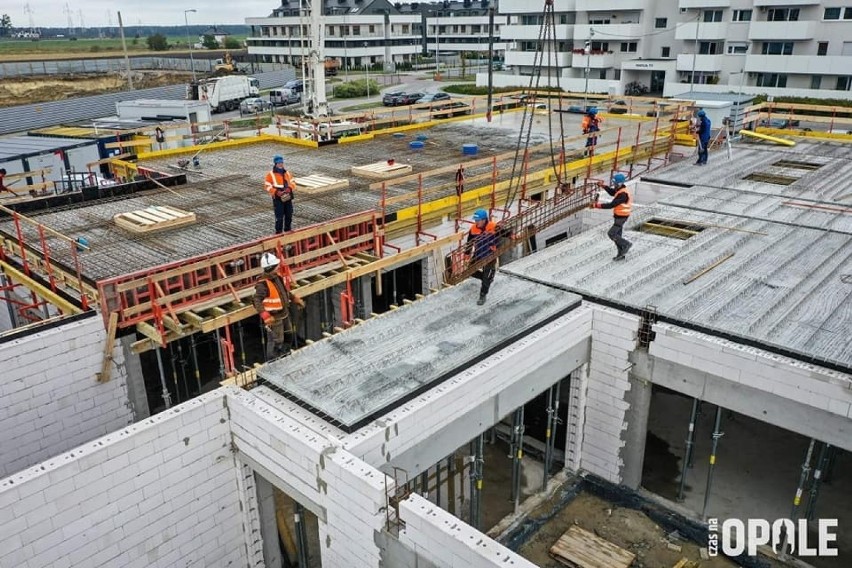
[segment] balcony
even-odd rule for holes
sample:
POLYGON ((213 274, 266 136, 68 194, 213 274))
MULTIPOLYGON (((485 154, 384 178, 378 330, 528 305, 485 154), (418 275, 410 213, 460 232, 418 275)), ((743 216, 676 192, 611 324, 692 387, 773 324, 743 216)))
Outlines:
POLYGON ((816 21, 783 21, 779 22, 757 21, 752 21, 749 27, 749 33, 748 38, 751 40, 776 40, 780 41, 784 40, 788 41, 807 40, 813 39, 815 35, 816 21))
POLYGON ((750 72, 819 75, 846 75, 852 68, 852 56, 816 56, 794 55, 790 56, 772 55, 747 55, 745 62, 745 71, 750 72))
POLYGON ((820 5, 820 0, 754 0, 753 5, 756 7, 766 7, 789 6, 820 5))
POLYGON ((676 28, 675 39, 688 41, 696 39, 696 27, 699 40, 722 40, 727 38, 730 33, 730 23, 714 22, 691 22, 681 24, 676 28))
MULTIPOLYGON (((524 41, 534 41, 539 39, 541 27, 537 25, 508 25, 501 28, 500 33, 501 40, 524 41)), ((555 25, 555 34, 556 40, 571 39, 574 37, 573 26, 569 25, 555 25)))
POLYGON ((614 42, 627 41, 634 38, 639 38, 642 34, 642 25, 638 23, 630 23, 628 24, 591 25, 585 24, 574 26, 574 38, 584 40, 589 38, 590 32, 590 28, 593 28, 595 33, 595 40, 614 42))
POLYGON ((700 54, 696 56, 692 54, 679 54, 677 57, 677 64, 676 69, 679 71, 693 71, 693 60, 695 65, 695 71, 704 72, 717 72, 722 70, 723 55, 708 55, 700 54))
MULTIPOLYGON (((536 4, 535 8, 531 10, 529 0, 501 0, 499 8, 500 15, 513 14, 525 14, 541 11, 541 7, 536 4)), ((554 0, 554 11, 555 13, 576 11, 576 4, 575 0, 554 0)))
POLYGON ((600 12, 637 11, 637 4, 635 0, 576 0, 576 12, 600 12))
MULTIPOLYGON (((533 66, 536 62, 536 52, 516 51, 509 51, 507 50, 505 54, 505 64, 508 66, 533 66)), ((559 67, 571 67, 572 53, 555 53, 555 65, 559 67)), ((554 61, 554 54, 545 53, 543 56, 539 55, 539 62, 547 63, 554 61)))
POLYGON ((715 8, 728 8, 731 4, 731 0, 679 0, 678 7, 682 9, 692 9, 715 8))
POLYGON ((591 69, 611 68, 615 66, 615 57, 613 53, 609 52, 594 52, 589 55, 582 53, 574 53, 574 67, 585 68, 587 65, 591 69))

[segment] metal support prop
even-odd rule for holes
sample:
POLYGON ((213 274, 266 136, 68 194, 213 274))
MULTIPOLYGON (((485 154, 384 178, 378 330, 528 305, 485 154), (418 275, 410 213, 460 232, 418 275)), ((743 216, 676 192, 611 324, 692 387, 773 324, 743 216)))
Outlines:
POLYGON ((241 364, 244 369, 246 366, 246 356, 244 339, 242 322, 237 322, 238 331, 238 335, 240 344, 241 364))
POLYGON ((481 521, 482 509, 482 495, 484 472, 484 433, 477 436, 474 443, 475 447, 473 464, 472 465, 472 478, 475 479, 475 484, 472 501, 476 504, 471 518, 474 528, 481 531, 482 525, 481 521))
POLYGON ((166 409, 169 409, 171 406, 170 394, 168 390, 166 382, 164 369, 162 361, 162 348, 158 346, 156 349, 156 355, 162 389, 162 396, 166 409))
POLYGON ((804 491, 804 488, 810 475, 811 467, 811 463, 816 441, 812 438, 810 441, 805 458, 802 464, 800 477, 793 503, 790 519, 795 522, 798 518, 798 512, 801 502, 801 498, 804 491))
POLYGON ((170 343, 168 344, 169 354, 169 359, 171 364, 172 370, 172 377, 173 383, 175 387, 176 393, 176 402, 178 405, 181 401, 181 397, 178 379, 177 365, 175 351, 174 346, 170 343))
POLYGON ((191 396, 186 375, 186 368, 184 356, 182 346, 182 340, 177 341, 178 354, 180 365, 181 371, 181 375, 187 400, 191 398, 191 396))
POLYGON ((307 568, 308 564, 307 535, 306 532, 306 526, 304 520, 304 509, 300 503, 296 502, 294 520, 297 538, 298 558, 298 564, 299 568, 307 568))
POLYGON ((471 460, 471 466, 469 472, 470 495, 469 504, 469 520, 471 525, 473 525, 473 518, 474 520, 476 506, 475 501, 477 497, 476 487, 473 462, 475 459, 475 441, 471 441, 469 445, 471 460))
POLYGON ((715 466, 718 443, 723 434, 720 430, 722 415, 722 408, 717 405, 714 430, 712 436, 712 445, 711 454, 709 460, 709 465, 702 512, 702 518, 707 519, 707 511, 712 483, 712 478, 715 466))
POLYGON ((827 464, 831 446, 828 444, 824 444, 820 452, 814 472, 813 480, 809 492, 809 497, 805 515, 805 519, 812 520, 814 514, 820 487, 823 480, 823 473, 827 464))
POLYGON ((441 508, 441 499, 442 495, 441 490, 441 459, 436 464, 436 505, 441 508))
POLYGON ((421 473, 421 492, 422 496, 428 500, 429 492, 429 478, 428 469, 421 473))
POLYGON ((517 512, 520 502, 521 462, 523 455, 524 407, 522 406, 514 411, 513 421, 512 468, 512 480, 511 499, 514 503, 514 511, 517 512))
POLYGON ((542 491, 546 489, 552 455, 551 441, 553 424, 553 406, 554 386, 552 386, 548 389, 547 396, 546 419, 545 446, 545 450, 543 474, 542 491))
POLYGON ((681 477, 677 497, 677 502, 683 502, 684 496, 686 473, 692 459, 694 444, 695 424, 697 416, 699 402, 697 398, 694 398, 689 422, 685 453, 681 470, 681 477))
POLYGON ((225 376, 225 372, 221 340, 218 327, 214 332, 215 336, 215 341, 216 351, 218 356, 219 368, 219 378, 223 380, 225 376))
POLYGON ((452 455, 447 458, 447 481, 448 485, 447 492, 447 497, 448 505, 447 509, 449 513, 455 515, 456 513, 456 501, 455 497, 456 495, 455 478, 454 459, 454 455, 452 455))
POLYGON ((190 335, 190 340, 191 352, 193 361, 194 371, 198 389, 198 395, 201 391, 200 370, 198 362, 196 345, 195 338, 194 334, 190 335))

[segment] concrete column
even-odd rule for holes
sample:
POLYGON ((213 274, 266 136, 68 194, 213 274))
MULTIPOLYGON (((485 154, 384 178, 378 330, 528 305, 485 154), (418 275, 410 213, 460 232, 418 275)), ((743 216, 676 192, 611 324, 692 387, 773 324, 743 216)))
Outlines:
POLYGON ((128 398, 133 415, 134 421, 140 421, 150 416, 146 388, 139 355, 132 353, 131 346, 135 339, 132 335, 119 338, 121 348, 124 356, 124 365, 127 376, 127 388, 128 398))
POLYGON ((361 315, 358 314, 358 310, 356 305, 356 316, 366 319, 370 317, 371 312, 373 311, 372 296, 372 284, 371 280, 372 276, 363 276, 357 279, 357 284, 353 284, 353 287, 357 285, 358 289, 356 295, 360 305, 361 315))
POLYGON ((641 484, 646 443, 647 429, 652 391, 652 384, 650 380, 653 370, 653 358, 643 351, 634 351, 629 358, 634 365, 628 376, 630 384, 630 390, 626 393, 625 400, 630 406, 625 413, 625 421, 628 427, 623 432, 622 436, 625 441, 622 451, 623 471, 623 484, 632 489, 638 489, 641 484))
POLYGON ((261 535, 263 542, 263 555, 266 568, 279 568, 283 566, 277 526, 276 512, 273 485, 255 472, 255 480, 259 510, 261 535))

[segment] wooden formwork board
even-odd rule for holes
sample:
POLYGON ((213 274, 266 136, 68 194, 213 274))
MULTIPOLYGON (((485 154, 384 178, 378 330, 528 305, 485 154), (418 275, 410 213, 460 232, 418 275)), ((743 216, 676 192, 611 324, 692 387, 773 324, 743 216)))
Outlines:
POLYGON ((386 179, 412 172, 412 166, 408 164, 396 163, 390 164, 386 161, 382 161, 360 166, 353 166, 350 171, 356 175, 376 179, 386 179))
POLYGON ((629 568, 635 559, 635 554, 626 550, 575 525, 569 528, 550 549, 550 554, 561 563, 572 568, 629 568))
POLYGON ((316 194, 337 189, 344 189, 349 187, 350 183, 348 179, 334 178, 318 174, 314 174, 304 177, 294 178, 298 193, 316 194))
POLYGON ((118 226, 135 233, 144 233, 191 224, 197 220, 194 213, 184 211, 173 207, 159 206, 153 206, 148 208, 115 215, 113 219, 118 226))

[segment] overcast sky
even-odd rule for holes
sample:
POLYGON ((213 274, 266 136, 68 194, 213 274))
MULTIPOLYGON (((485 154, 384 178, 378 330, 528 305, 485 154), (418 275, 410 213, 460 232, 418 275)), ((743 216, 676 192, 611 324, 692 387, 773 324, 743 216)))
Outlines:
POLYGON ((276 0, 209 0, 205 2, 198 0, 0 0, 0 14, 8 13, 15 27, 28 27, 29 19, 24 6, 29 2, 33 15, 33 22, 36 27, 66 27, 68 20, 65 10, 66 2, 70 10, 74 27, 80 26, 80 11, 82 11, 84 26, 89 27, 107 26, 111 18, 113 25, 117 25, 116 11, 120 11, 125 25, 151 24, 156 25, 181 25, 184 21, 184 10, 196 8, 198 13, 188 15, 191 24, 244 24, 245 17, 265 17, 281 3, 276 0))

